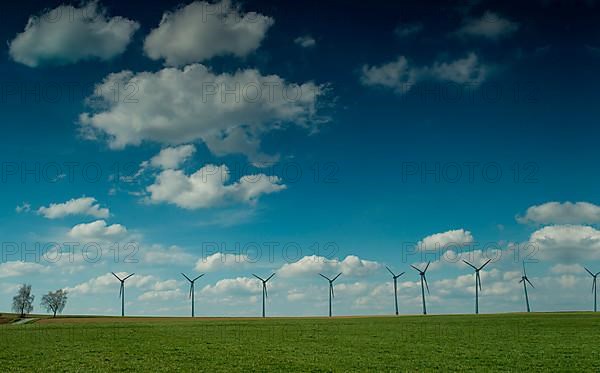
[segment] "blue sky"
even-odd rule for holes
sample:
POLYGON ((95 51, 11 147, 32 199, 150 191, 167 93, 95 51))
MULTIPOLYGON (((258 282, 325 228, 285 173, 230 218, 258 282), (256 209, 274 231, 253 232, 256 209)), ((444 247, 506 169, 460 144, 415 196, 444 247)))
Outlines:
POLYGON ((208 273, 198 282, 196 315, 259 315, 261 285, 251 274, 266 276, 274 271, 267 313, 273 315, 324 315, 327 311, 327 284, 318 274, 344 273, 336 283, 335 314, 384 314, 393 312, 391 278, 384 266, 408 273, 399 279, 400 313, 420 312, 419 275, 409 267, 431 260, 429 310, 433 313, 472 313, 474 277, 461 259, 481 263, 487 258, 495 258, 482 275, 481 312, 521 311, 525 303, 518 283, 523 258, 535 287, 530 293, 534 310, 585 310, 591 307, 591 278, 582 267, 600 271, 600 208, 598 199, 596 67, 600 55, 595 2, 567 5, 551 1, 530 2, 517 8, 508 3, 481 0, 433 5, 347 2, 282 4, 258 1, 141 4, 106 1, 69 5, 56 2, 44 8, 32 0, 13 4, 0 32, 6 43, 0 64, 2 141, 0 232, 4 241, 0 261, 0 309, 8 310, 19 283, 31 283, 39 300, 45 292, 65 287, 71 294, 66 314, 118 314, 118 283, 109 272, 137 273, 126 283, 128 315, 188 315, 186 280, 179 274, 208 273))

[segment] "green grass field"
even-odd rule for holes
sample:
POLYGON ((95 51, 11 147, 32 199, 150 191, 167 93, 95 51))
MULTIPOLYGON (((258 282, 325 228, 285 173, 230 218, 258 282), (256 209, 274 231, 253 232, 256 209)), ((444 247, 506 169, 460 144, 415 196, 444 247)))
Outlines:
POLYGON ((22 326, 0 324, 0 366, 2 371, 175 371, 339 371, 456 371, 564 371, 585 372, 600 371, 600 317, 591 313, 548 313, 539 314, 373 317, 369 318, 297 319, 238 320, 234 319, 201 320, 177 319, 136 319, 114 320, 62 319, 57 322, 39 322, 22 326))

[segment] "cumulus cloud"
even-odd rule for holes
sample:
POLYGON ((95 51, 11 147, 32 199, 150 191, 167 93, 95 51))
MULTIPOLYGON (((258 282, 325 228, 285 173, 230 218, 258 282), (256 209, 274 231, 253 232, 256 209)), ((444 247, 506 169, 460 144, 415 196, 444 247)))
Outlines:
POLYGON ((592 224, 600 222, 600 207, 591 203, 585 202, 566 202, 562 203, 558 202, 550 202, 540 205, 532 206, 528 208, 524 216, 517 216, 516 218, 519 223, 526 224, 592 224))
POLYGON ((470 18, 466 20, 461 28, 455 32, 455 35, 461 37, 477 37, 495 40, 501 39, 509 36, 518 30, 519 26, 518 24, 491 11, 487 11, 479 18, 470 18))
POLYGON ((245 255, 237 254, 216 253, 200 259, 196 263, 195 270, 201 272, 208 272, 217 270, 222 268, 236 266, 245 264, 249 262, 249 258, 245 255))
POLYGON ((164 14, 158 27, 152 30, 145 40, 144 49, 147 55, 154 60, 164 59, 166 65, 177 66, 203 61, 216 56, 231 55, 242 57, 246 56, 258 48, 265 36, 267 31, 274 23, 274 19, 255 12, 242 13, 238 6, 233 6, 230 0, 223 0, 213 4, 198 1, 164 14))
POLYGON ((300 36, 295 39, 294 40, 295 44, 296 44, 304 48, 308 48, 313 47, 316 45, 316 41, 312 36, 308 35, 302 35, 304 36, 300 36))
POLYGON ((241 277, 219 280, 215 285, 206 285, 201 291, 202 294, 219 296, 228 295, 250 295, 258 293, 261 291, 261 285, 255 278, 241 277))
POLYGON ((473 243, 473 237, 470 231, 467 231, 463 229, 457 229, 431 235, 424 238, 416 244, 420 250, 435 250, 448 248, 465 246, 473 243))
POLYGON ((215 74, 205 66, 194 64, 181 69, 166 68, 156 72, 146 72, 136 73, 125 71, 109 75, 104 81, 96 86, 95 95, 89 99, 102 104, 94 113, 82 113, 79 120, 83 135, 90 139, 99 139, 105 135, 112 149, 121 149, 128 145, 139 145, 143 140, 173 145, 203 141, 212 153, 219 156, 230 154, 243 154, 256 163, 274 161, 276 157, 263 154, 259 151, 261 135, 290 124, 313 129, 327 119, 318 115, 318 106, 326 89, 311 82, 296 85, 285 81, 277 75, 264 76, 254 69, 240 70, 233 74, 215 74), (123 100, 115 100, 110 89, 115 86, 124 87, 128 86, 135 87, 135 106, 123 100))
POLYGON ((559 260, 564 264, 571 264, 583 260, 589 260, 600 259, 600 232, 594 228, 589 226, 573 225, 556 225, 544 227, 534 232, 529 239, 529 244, 539 253, 541 258, 546 259, 554 259, 559 260))
POLYGON ((0 278, 15 277, 23 276, 28 274, 35 273, 46 272, 47 269, 48 268, 38 263, 20 261, 10 261, 8 262, 0 263, 0 278))
POLYGON ((158 245, 154 245, 149 248, 145 248, 141 250, 142 260, 144 263, 151 264, 177 264, 181 265, 188 264, 194 261, 195 257, 191 254, 188 253, 179 247, 175 246, 164 248, 158 245))
POLYGON ((253 203, 262 195, 278 192, 286 188, 278 177, 261 174, 244 176, 234 183, 226 184, 230 179, 229 169, 224 165, 220 166, 208 165, 188 176, 182 170, 164 170, 157 177, 154 184, 148 186, 147 190, 150 194, 149 199, 150 203, 170 203, 186 209, 192 209, 207 208, 230 203, 253 203))
MULTIPOLYGON (((94 294, 112 291, 118 291, 119 282, 110 272, 97 277, 96 277, 72 287, 67 287, 65 290, 72 294, 94 294)), ((148 288, 158 280, 155 277, 150 275, 142 275, 136 274, 128 279, 126 282, 126 287, 143 288, 148 288)), ((131 273, 121 272, 116 272, 116 275, 123 279, 131 273)))
POLYGON ((381 266, 378 262, 365 260, 353 255, 348 255, 344 260, 334 259, 329 259, 319 256, 313 255, 311 256, 306 256, 293 263, 286 263, 276 272, 283 277, 293 277, 308 274, 315 274, 322 273, 327 276, 334 276, 341 272, 347 276, 365 276, 379 269, 381 266))
POLYGON ((29 203, 25 202, 21 203, 23 204, 17 206, 14 210, 18 213, 25 213, 31 211, 31 206, 29 203))
POLYGON ((121 17, 108 17, 107 12, 99 6, 97 1, 92 1, 78 8, 68 5, 62 5, 46 12, 39 16, 31 16, 23 32, 18 34, 9 44, 9 54, 13 60, 30 67, 36 67, 46 63, 64 65, 87 59, 94 59, 108 60, 124 52, 134 33, 140 27, 137 22, 121 17))
POLYGON ((68 233, 70 238, 82 240, 109 240, 120 239, 127 233, 127 229, 123 225, 117 224, 109 225, 103 220, 98 220, 91 223, 84 223, 74 226, 68 233))
POLYGON ((157 281, 152 285, 150 289, 141 294, 138 298, 138 300, 143 301, 163 301, 177 299, 183 299, 186 295, 179 287, 179 283, 175 280, 166 280, 164 281, 157 281))
POLYGON ((182 145, 177 147, 168 147, 161 150, 157 155, 150 159, 149 165, 155 168, 170 169, 176 169, 178 168, 195 153, 196 149, 194 145, 182 145))
POLYGON ((385 88, 392 89, 399 94, 407 93, 415 84, 429 80, 454 83, 457 84, 469 84, 473 86, 479 86, 488 76, 491 70, 491 67, 480 62, 478 56, 474 53, 469 53, 466 57, 449 62, 441 61, 436 61, 430 66, 412 66, 405 56, 400 56, 394 61, 377 66, 363 65, 360 79, 362 84, 366 86, 380 86, 385 88))
POLYGON ((101 208, 96 199, 92 197, 80 197, 82 198, 72 199, 63 203, 53 203, 46 207, 40 207, 37 211, 38 213, 48 219, 55 219, 73 215, 88 216, 99 218, 108 218, 110 214, 109 208, 101 208))
POLYGON ((562 274, 579 273, 583 273, 585 268, 578 264, 556 264, 549 269, 553 273, 562 274))

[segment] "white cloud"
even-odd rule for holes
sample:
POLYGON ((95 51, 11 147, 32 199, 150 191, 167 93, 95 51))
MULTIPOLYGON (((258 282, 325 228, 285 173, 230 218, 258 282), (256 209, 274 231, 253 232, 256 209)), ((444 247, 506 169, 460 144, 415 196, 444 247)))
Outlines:
POLYGON ((188 264, 194 261, 195 257, 176 246, 172 246, 168 248, 163 248, 157 245, 153 245, 151 248, 142 250, 142 262, 148 264, 180 264, 178 265, 188 264))
POLYGON ((150 164, 152 167, 166 169, 176 169, 178 168, 195 153, 196 149, 194 145, 182 145, 177 147, 168 147, 161 150, 157 155, 150 159, 150 164))
MULTIPOLYGON (((72 287, 67 287, 65 290, 72 294, 93 294, 116 291, 118 295, 118 290, 120 283, 111 273, 107 273, 100 276, 96 277, 72 287)), ((125 282, 125 287, 144 288, 149 288, 157 281, 155 277, 150 275, 143 275, 135 274, 125 282)), ((131 274, 124 272, 116 272, 117 277, 124 278, 131 274)))
POLYGON ((244 176, 234 183, 226 184, 230 176, 228 168, 224 165, 220 166, 207 165, 189 176, 180 170, 164 170, 157 177, 155 183, 146 188, 150 194, 149 201, 153 203, 167 202, 186 209, 207 208, 235 202, 250 203, 257 201, 260 196, 284 190, 287 186, 280 184, 281 180, 275 176, 267 176, 263 174, 244 176))
POLYGON ((81 198, 73 199, 63 203, 53 203, 46 207, 40 207, 37 211, 38 213, 48 219, 55 219, 73 215, 88 216, 99 218, 108 218, 110 214, 109 208, 101 208, 94 197, 82 197, 81 198))
POLYGON ((491 71, 491 67, 481 63, 477 55, 473 53, 469 53, 466 57, 449 62, 437 61, 430 66, 411 66, 408 60, 403 56, 399 56, 396 61, 389 62, 379 66, 375 66, 363 65, 360 79, 362 84, 366 86, 379 86, 392 89, 399 94, 407 93, 414 85, 423 81, 431 80, 461 84, 469 84, 475 86, 480 85, 487 77, 491 71))
POLYGON ((195 62, 200 62, 216 56, 231 55, 243 57, 254 51, 259 47, 267 32, 274 22, 272 18, 254 12, 242 13, 238 6, 233 6, 229 0, 224 0, 214 4, 198 1, 164 14, 159 26, 151 31, 144 43, 144 49, 147 55, 154 60, 165 59, 165 65, 179 66, 195 62))
POLYGON ((96 222, 79 224, 70 229, 68 236, 74 239, 87 240, 107 240, 120 239, 127 233, 127 229, 122 225, 119 224, 107 225, 106 221, 102 220, 94 221, 96 222))
POLYGON ((313 47, 316 45, 316 41, 312 36, 308 35, 302 35, 304 36, 300 36, 295 39, 294 38, 294 43, 304 48, 308 48, 313 47))
POLYGON ((19 213, 29 212, 31 210, 31 206, 29 203, 25 202, 20 205, 18 205, 15 209, 16 212, 19 213))
POLYGON ((40 16, 31 16, 23 32, 18 34, 9 44, 9 53, 13 60, 30 67, 36 67, 46 63, 64 65, 87 59, 95 59, 108 60, 124 52, 134 33, 140 27, 137 22, 121 17, 109 17, 104 9, 99 6, 97 1, 92 1, 78 8, 68 5, 62 5, 46 12, 40 16))
POLYGON ((220 280, 214 285, 206 285, 201 291, 202 294, 219 296, 228 295, 249 295, 259 293, 262 288, 260 283, 256 278, 240 277, 220 280))
POLYGON ((128 145, 139 145, 143 141, 151 141, 168 144, 184 144, 202 140, 212 153, 219 156, 230 154, 243 154, 256 163, 272 161, 277 157, 262 154, 259 149, 261 136, 266 133, 281 128, 285 125, 292 124, 306 128, 314 127, 327 119, 317 115, 318 103, 325 93, 325 89, 310 82, 297 85, 288 83, 276 75, 263 76, 256 69, 240 70, 233 74, 215 74, 204 65, 188 65, 184 69, 166 68, 156 72, 143 72, 135 74, 129 70, 111 74, 96 86, 95 95, 89 99, 102 104, 96 113, 82 113, 79 118, 82 133, 88 138, 97 139, 105 135, 112 149, 121 149, 128 145), (135 87, 136 91, 132 98, 136 104, 122 100, 115 101, 110 87, 135 87))
POLYGON ((160 301, 164 301, 176 299, 184 299, 185 296, 188 296, 179 288, 179 284, 176 280, 157 281, 151 286, 150 290, 146 291, 137 298, 142 301, 152 301, 156 300, 160 301))
POLYGON ((591 203, 585 202, 578 202, 574 203, 570 202, 548 202, 541 205, 532 206, 528 208, 524 216, 517 216, 516 218, 519 223, 525 224, 529 223, 536 224, 592 224, 600 222, 600 207, 591 203))
POLYGON ((584 269, 581 265, 577 264, 556 264, 549 269, 553 273, 561 274, 566 273, 566 274, 575 273, 584 273, 584 269))
POLYGON ((46 272, 48 268, 38 263, 31 262, 17 261, 11 261, 9 262, 0 263, 0 278, 15 277, 24 276, 28 274, 35 273, 46 272))
POLYGON ((311 256, 306 256, 293 263, 286 263, 276 272, 283 277, 294 277, 309 274, 316 274, 320 273, 332 277, 341 272, 346 276, 365 276, 372 273, 380 268, 380 264, 374 261, 365 260, 353 255, 348 255, 344 260, 333 259, 329 259, 319 256, 313 255, 311 256))
POLYGON ((600 232, 594 228, 589 226, 573 225, 556 225, 554 226, 546 226, 534 232, 529 239, 529 243, 534 249, 540 253, 540 257, 544 259, 558 259, 563 264, 571 264, 583 260, 587 260, 600 259, 600 232))
POLYGON ((518 24, 491 11, 487 11, 479 18, 473 18, 467 19, 462 27, 454 33, 460 37, 478 37, 496 40, 509 36, 518 30, 519 26, 518 24))
POLYGON ((242 265, 249 263, 249 258, 245 255, 218 253, 216 253, 200 259, 196 263, 195 270, 201 272, 208 272, 217 270, 222 268, 235 266, 242 265))
POLYGON ((141 294, 138 298, 138 300, 143 301, 165 301, 177 299, 184 299, 187 295, 179 289, 173 289, 169 290, 159 290, 161 291, 154 290, 148 291, 141 294))
POLYGON ((411 23, 409 24, 403 24, 398 26, 394 31, 397 37, 402 38, 406 38, 406 37, 414 35, 421 32, 423 29, 423 25, 420 23, 411 23))
POLYGON ((457 229, 431 235, 424 238, 416 244, 420 250, 436 250, 448 248, 453 248, 465 246, 473 243, 473 237, 470 231, 467 231, 463 229, 457 229))

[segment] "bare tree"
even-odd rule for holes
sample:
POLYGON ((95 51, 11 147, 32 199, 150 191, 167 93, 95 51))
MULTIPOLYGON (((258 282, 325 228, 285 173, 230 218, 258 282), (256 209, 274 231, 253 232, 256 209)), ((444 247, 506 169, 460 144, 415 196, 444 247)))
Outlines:
POLYGON ((19 313, 22 318, 27 314, 33 311, 34 295, 31 294, 31 285, 27 284, 23 284, 19 289, 17 295, 13 297, 13 303, 12 308, 14 312, 19 313))
POLYGON ((41 305, 49 312, 53 312, 53 317, 56 317, 56 313, 61 313, 66 305, 67 301, 67 291, 63 290, 64 289, 60 289, 54 292, 50 292, 42 297, 41 305))

